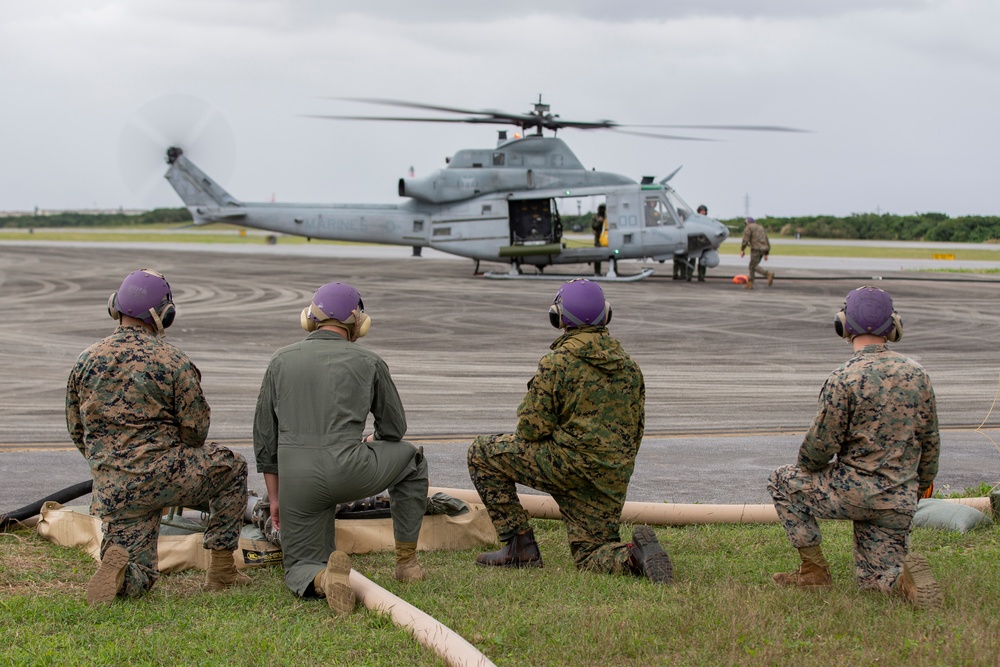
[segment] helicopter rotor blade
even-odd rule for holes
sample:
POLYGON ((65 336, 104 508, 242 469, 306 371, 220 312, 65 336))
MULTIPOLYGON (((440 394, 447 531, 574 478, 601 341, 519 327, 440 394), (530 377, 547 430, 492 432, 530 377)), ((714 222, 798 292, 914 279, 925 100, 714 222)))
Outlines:
POLYGON ((663 124, 622 124, 610 120, 584 121, 564 120, 557 114, 548 113, 549 106, 542 103, 540 96, 534 112, 518 114, 488 109, 480 110, 381 98, 339 97, 328 97, 324 99, 364 103, 458 114, 465 114, 465 118, 394 117, 382 116, 314 115, 309 117, 343 120, 379 120, 383 121, 488 124, 512 124, 526 130, 535 129, 540 134, 543 129, 555 132, 567 128, 584 130, 605 129, 625 134, 660 139, 690 141, 717 141, 713 139, 641 131, 645 129, 671 129, 784 132, 810 132, 798 128, 764 125, 663 124))
POLYGON ((621 128, 627 126, 616 126, 609 128, 618 133, 651 138, 671 140, 714 142, 720 140, 708 138, 660 134, 648 132, 641 132, 623 129, 621 128))
MULTIPOLYGON (((449 113, 468 114, 487 117, 491 120, 472 118, 459 119, 453 122, 474 123, 511 124, 526 128, 535 128, 541 126, 547 129, 557 130, 568 127, 579 129, 603 129, 613 126, 613 121, 566 121, 550 115, 510 113, 491 109, 478 110, 388 99, 376 98, 331 97, 327 99, 393 106, 449 113)), ((399 121, 409 121, 426 122, 430 119, 416 118, 400 118, 399 121)), ((346 117, 353 119, 381 119, 384 117, 346 117)))
POLYGON ((466 109, 455 107, 451 107, 404 101, 379 98, 330 97, 326 98, 327 99, 358 102, 371 104, 437 111, 452 113, 483 115, 491 115, 495 112, 487 111, 466 109))
POLYGON ((413 122, 452 123, 495 124, 510 124, 506 121, 489 118, 466 118, 462 119, 444 118, 412 117, 359 116, 342 115, 308 114, 304 114, 300 117, 321 119, 342 120, 367 120, 380 121, 413 122))
POLYGON ((748 125, 718 125, 676 124, 629 124, 619 127, 642 128, 657 128, 690 129, 725 130, 742 131, 758 131, 777 132, 808 133, 812 131, 797 128, 778 126, 748 125))

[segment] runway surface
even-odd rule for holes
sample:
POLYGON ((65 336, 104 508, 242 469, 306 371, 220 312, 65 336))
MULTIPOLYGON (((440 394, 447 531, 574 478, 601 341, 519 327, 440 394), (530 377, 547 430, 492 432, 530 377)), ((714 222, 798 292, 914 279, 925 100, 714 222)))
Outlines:
MULTIPOLYGON (((273 350, 303 338, 298 316, 318 285, 335 279, 352 283, 361 291, 374 327, 362 343, 388 362, 406 408, 410 437, 428 451, 432 485, 471 488, 464 453, 474 434, 511 431, 526 383, 557 332, 549 326, 546 313, 559 282, 493 281, 474 276, 472 263, 425 250, 422 257, 411 257, 409 248, 319 245, 310 246, 133 244, 0 243, 0 512, 10 511, 90 476, 85 462, 69 441, 64 420, 65 379, 78 354, 116 326, 106 313, 106 300, 129 271, 145 266, 164 272, 172 286, 179 313, 167 339, 185 351, 202 371, 204 390, 213 412, 210 438, 236 447, 250 459, 251 421, 260 380, 273 350)), ((658 274, 642 282, 604 284, 614 314, 610 329, 643 368, 647 389, 647 431, 629 493, 629 500, 714 503, 769 502, 765 477, 777 465, 793 462, 802 435, 814 416, 817 393, 829 372, 849 357, 851 348, 835 336, 831 322, 847 291, 873 279, 890 292, 904 321, 904 339, 892 347, 920 361, 929 371, 937 393, 944 448, 938 485, 956 488, 1000 480, 1000 405, 995 406, 1000 372, 1000 282, 996 277, 930 273, 906 260, 856 260, 772 258, 767 267, 779 272, 773 287, 746 291, 732 284, 732 274, 745 271, 744 261, 726 255, 705 284, 671 281, 669 264, 651 264, 658 274)), ((250 487, 263 491, 262 479, 254 473, 250 487)), ((622 263, 622 272, 639 270, 636 263, 622 263)))

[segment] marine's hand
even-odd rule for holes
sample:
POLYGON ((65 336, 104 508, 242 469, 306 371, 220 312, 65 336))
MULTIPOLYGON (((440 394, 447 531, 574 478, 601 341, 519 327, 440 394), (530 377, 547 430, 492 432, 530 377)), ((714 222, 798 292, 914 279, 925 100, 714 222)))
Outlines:
POLYGON ((275 530, 280 530, 279 508, 279 504, 277 499, 270 499, 270 517, 272 525, 275 530))
POLYGON ((743 256, 744 258, 745 252, 741 250, 740 255, 741 259, 743 256))

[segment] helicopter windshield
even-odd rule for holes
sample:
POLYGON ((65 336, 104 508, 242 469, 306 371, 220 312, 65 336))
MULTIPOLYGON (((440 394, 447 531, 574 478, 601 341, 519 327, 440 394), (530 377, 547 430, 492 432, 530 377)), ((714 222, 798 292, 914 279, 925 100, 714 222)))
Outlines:
POLYGON ((668 187, 665 190, 665 194, 667 199, 670 204, 676 211, 681 220, 686 220, 693 215, 694 211, 687 203, 683 201, 675 191, 668 187))

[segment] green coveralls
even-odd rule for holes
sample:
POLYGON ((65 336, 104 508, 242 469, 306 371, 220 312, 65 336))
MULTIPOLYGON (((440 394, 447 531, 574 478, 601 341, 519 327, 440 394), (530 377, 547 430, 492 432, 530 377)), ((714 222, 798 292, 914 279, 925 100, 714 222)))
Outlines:
POLYGON ((395 540, 416 543, 427 504, 428 468, 421 450, 401 439, 406 431, 405 413, 386 364, 378 355, 329 331, 317 330, 301 342, 279 349, 272 357, 264 377, 257 402, 253 435, 257 472, 279 474, 280 535, 286 586, 300 596, 313 595, 312 581, 335 549, 335 514, 337 504, 372 496, 388 488, 395 540), (361 442, 368 413, 374 415, 375 442, 366 444, 361 442))

